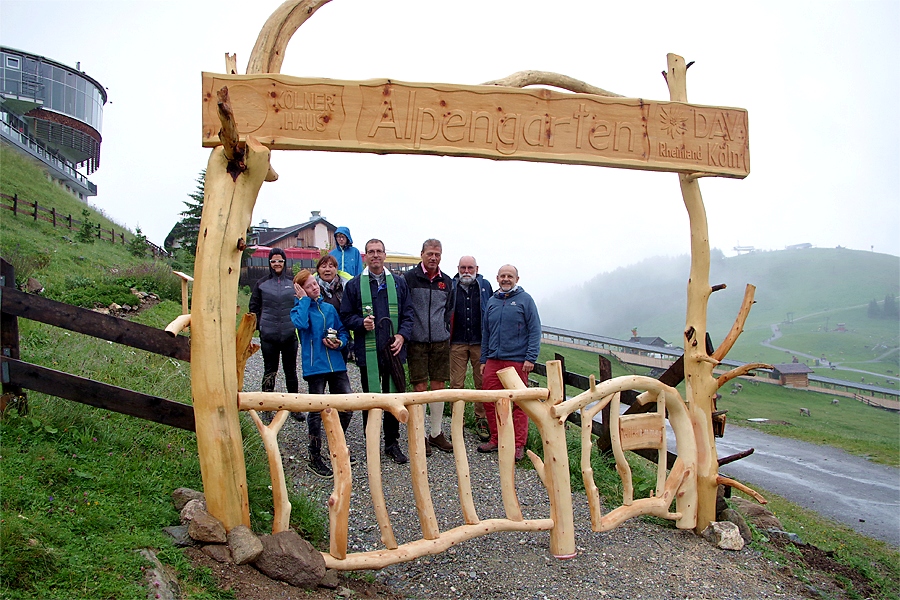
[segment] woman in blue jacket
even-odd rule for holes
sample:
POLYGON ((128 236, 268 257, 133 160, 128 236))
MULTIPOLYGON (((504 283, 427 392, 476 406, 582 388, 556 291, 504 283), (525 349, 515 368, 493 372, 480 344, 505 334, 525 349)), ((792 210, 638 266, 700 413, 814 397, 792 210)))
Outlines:
MULTIPOLYGON (((308 384, 310 394, 324 394, 326 385, 331 393, 342 394, 352 393, 351 387, 341 349, 348 344, 349 336, 333 306, 322 299, 318 282, 309 270, 303 269, 293 279, 296 297, 290 317, 299 335, 303 378, 308 384)), ((309 412, 307 417, 309 437, 309 470, 320 477, 329 478, 333 476, 332 468, 322 457, 322 421, 320 412, 309 412)), ((346 431, 353 413, 341 411, 339 415, 342 428, 346 431)))

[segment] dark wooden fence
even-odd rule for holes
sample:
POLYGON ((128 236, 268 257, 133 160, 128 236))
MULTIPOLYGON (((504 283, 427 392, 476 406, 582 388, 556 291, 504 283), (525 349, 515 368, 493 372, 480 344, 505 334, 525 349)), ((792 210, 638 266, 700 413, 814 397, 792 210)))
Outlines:
MULTIPOLYGON (((39 220, 50 223, 55 227, 65 227, 70 230, 78 230, 83 222, 69 214, 58 213, 54 207, 39 206, 38 201, 32 202, 19 198, 17 194, 12 196, 0 193, 0 209, 10 210, 14 216, 21 214, 29 216, 35 221, 39 220)), ((97 223, 96 228, 96 236, 99 240, 125 244, 129 241, 125 236, 125 231, 117 232, 113 229, 105 230, 97 223)), ((156 256, 167 256, 167 252, 149 241, 145 241, 149 250, 156 256)))
POLYGON ((190 361, 190 339, 183 336, 170 337, 165 331, 19 291, 15 287, 15 279, 12 266, 0 257, 0 344, 2 348, 0 367, 4 407, 9 399, 25 396, 24 390, 31 390, 194 432, 194 412, 192 406, 84 378, 25 362, 20 359, 18 329, 18 318, 25 318, 116 343, 185 361, 190 361))

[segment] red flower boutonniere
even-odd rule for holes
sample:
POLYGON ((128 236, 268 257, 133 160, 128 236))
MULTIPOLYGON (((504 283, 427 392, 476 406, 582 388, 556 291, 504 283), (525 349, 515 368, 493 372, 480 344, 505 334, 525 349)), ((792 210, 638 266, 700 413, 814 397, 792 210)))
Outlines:
POLYGON ((446 286, 444 282, 442 281, 438 283, 438 288, 441 290, 445 290, 446 288, 446 286))

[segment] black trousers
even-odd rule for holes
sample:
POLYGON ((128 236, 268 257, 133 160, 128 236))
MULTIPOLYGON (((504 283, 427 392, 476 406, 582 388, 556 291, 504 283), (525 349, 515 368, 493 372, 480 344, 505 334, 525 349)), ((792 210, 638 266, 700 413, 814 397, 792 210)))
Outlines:
POLYGON ((260 341, 264 365, 264 374, 261 386, 261 391, 266 392, 274 391, 279 359, 280 357, 285 377, 286 388, 288 393, 299 393, 299 382, 297 372, 298 339, 294 338, 281 342, 260 341))
MULTIPOLYGON (((387 448, 398 443, 399 438, 399 422, 393 414, 385 410, 383 414, 384 446, 387 448)), ((387 369, 382 369, 380 373, 381 393, 390 393, 390 379, 387 369)), ((367 366, 359 366, 362 386, 364 392, 370 392, 368 379, 367 366)), ((368 411, 363 411, 363 424, 364 432, 368 419, 368 411)))
MULTIPOLYGON (((340 372, 326 373, 303 378, 308 382, 309 394, 325 394, 326 384, 331 394, 352 394, 351 385, 346 371, 338 371, 340 372)), ((321 412, 311 412, 307 414, 308 433, 312 443, 312 438, 321 439, 322 435, 322 423, 321 412)), ((342 428, 345 432, 349 426, 353 413, 352 411, 339 411, 339 417, 342 428)))

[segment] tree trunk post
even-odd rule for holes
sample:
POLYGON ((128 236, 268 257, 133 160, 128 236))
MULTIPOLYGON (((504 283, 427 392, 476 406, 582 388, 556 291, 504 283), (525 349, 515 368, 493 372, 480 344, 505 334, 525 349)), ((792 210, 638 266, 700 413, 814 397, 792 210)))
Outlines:
MULTIPOLYGON (((702 532, 715 518, 715 511, 718 469, 716 446, 712 426, 713 399, 718 388, 713 374, 714 361, 707 353, 706 344, 708 299, 711 293, 709 281, 710 258, 708 224, 698 181, 689 174, 678 174, 683 199, 689 216, 691 235, 691 267, 687 290, 687 310, 684 337, 684 368, 686 388, 686 398, 692 420, 697 447, 697 490, 698 498, 696 532, 702 532)), ((667 81, 672 101, 687 102, 686 83, 686 67, 683 57, 673 54, 667 54, 667 81)))
POLYGON ((198 240, 194 278, 194 296, 191 308, 192 389, 201 473, 209 512, 221 521, 228 531, 239 524, 250 525, 245 463, 238 411, 236 362, 235 319, 241 251, 238 246, 251 222, 252 211, 257 195, 269 169, 269 150, 249 138, 244 158, 247 169, 233 177, 229 172, 224 146, 212 150, 207 169, 204 204, 198 240))

